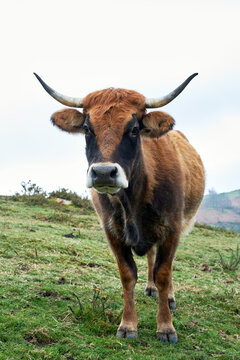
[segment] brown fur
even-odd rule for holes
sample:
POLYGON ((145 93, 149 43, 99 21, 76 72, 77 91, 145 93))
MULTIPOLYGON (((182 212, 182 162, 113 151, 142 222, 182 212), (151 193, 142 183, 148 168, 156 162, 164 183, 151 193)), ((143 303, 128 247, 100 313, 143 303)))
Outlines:
POLYGON ((135 106, 139 111, 144 111, 145 107, 145 100, 144 96, 134 91, 130 90, 110 88, 104 90, 96 91, 86 96, 83 101, 83 105, 84 109, 90 110, 94 108, 98 113, 99 116, 101 116, 107 112, 111 107, 115 106, 120 107, 124 106, 126 110, 130 106, 135 106))
POLYGON ((68 132, 72 133, 76 132, 77 133, 81 133, 83 132, 82 127, 81 128, 84 118, 82 113, 74 109, 64 109, 54 113, 51 118, 52 123, 57 126, 61 129, 68 132))
POLYGON ((171 130, 175 124, 175 122, 173 118, 168 114, 163 112, 157 111, 153 111, 155 112, 149 112, 151 113, 145 115, 143 119, 143 123, 146 127, 147 128, 142 130, 142 134, 144 137, 144 135, 149 137, 154 138, 161 136, 171 130))
POLYGON ((89 114, 91 121, 94 125, 94 129, 97 139, 98 145, 103 156, 106 160, 110 158, 114 150, 121 140, 125 126, 131 119, 133 113, 136 113, 139 118, 145 113, 145 98, 140 94, 134 91, 110 88, 92 93, 85 97, 83 102, 85 113, 89 114))

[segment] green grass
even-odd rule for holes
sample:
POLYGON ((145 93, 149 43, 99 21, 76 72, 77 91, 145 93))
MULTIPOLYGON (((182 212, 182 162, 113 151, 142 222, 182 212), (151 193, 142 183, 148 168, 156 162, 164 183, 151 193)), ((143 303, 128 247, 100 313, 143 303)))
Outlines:
POLYGON ((216 230, 207 226, 197 226, 189 236, 181 239, 174 265, 174 280, 177 304, 177 309, 172 313, 174 325, 177 331, 179 340, 176 345, 161 343, 156 339, 156 325, 157 299, 149 298, 143 295, 146 279, 146 258, 136 257, 139 278, 136 288, 136 306, 139 318, 139 336, 137 340, 117 339, 115 335, 121 316, 123 300, 117 266, 95 214, 90 209, 86 212, 73 206, 48 206, 50 204, 34 205, 13 201, 8 198, 0 197, 0 360, 41 359, 71 360, 86 359, 160 359, 168 360, 184 359, 240 359, 240 322, 239 291, 240 272, 223 269, 219 256, 219 250, 227 262, 230 258, 232 253, 240 242, 240 235, 220 229, 216 230))

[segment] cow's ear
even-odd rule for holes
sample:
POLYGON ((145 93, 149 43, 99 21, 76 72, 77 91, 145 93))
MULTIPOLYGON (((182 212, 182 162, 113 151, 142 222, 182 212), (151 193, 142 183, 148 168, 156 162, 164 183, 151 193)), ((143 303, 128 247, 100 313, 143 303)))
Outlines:
POLYGON ((52 123, 60 128, 61 130, 66 131, 70 133, 84 133, 82 127, 84 120, 84 115, 80 112, 78 110, 72 109, 64 109, 54 113, 51 118, 52 123))
POLYGON ((173 118, 168 114, 163 112, 158 111, 154 111, 149 113, 143 116, 142 123, 141 135, 145 137, 157 138, 163 135, 173 128, 175 124, 175 122, 173 118))

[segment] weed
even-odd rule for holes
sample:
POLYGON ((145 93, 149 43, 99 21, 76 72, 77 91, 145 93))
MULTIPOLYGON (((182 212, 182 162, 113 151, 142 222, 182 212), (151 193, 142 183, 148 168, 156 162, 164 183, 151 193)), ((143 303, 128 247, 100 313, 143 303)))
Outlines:
POLYGON ((102 291, 97 287, 94 284, 93 288, 92 305, 93 309, 100 308, 101 308, 103 315, 108 306, 107 301, 108 300, 106 296, 102 296, 100 292, 102 291))
POLYGON ((224 260, 223 256, 222 255, 219 250, 220 263, 223 268, 223 269, 227 269, 232 271, 236 271, 238 269, 240 262, 239 246, 237 245, 236 251, 235 254, 233 249, 231 249, 231 256, 229 260, 224 260))
POLYGON ((77 300, 77 307, 73 309, 69 304, 69 308, 76 320, 78 320, 85 316, 87 317, 91 313, 90 317, 93 318, 97 318, 101 316, 106 319, 112 318, 114 313, 106 311, 109 309, 110 305, 108 302, 108 298, 105 296, 101 294, 101 290, 95 285, 94 284, 91 299, 91 300, 86 302, 83 306, 83 304, 77 294, 73 293, 72 294, 77 300))
POLYGON ((231 288, 230 290, 227 288, 225 288, 224 291, 225 299, 228 298, 232 297, 230 298, 232 298, 237 296, 238 294, 236 290, 237 289, 231 288))
POLYGON ((78 303, 78 307, 77 309, 73 309, 70 305, 68 307, 76 319, 79 319, 83 313, 83 306, 78 296, 79 295, 77 295, 74 293, 71 294, 75 297, 76 297, 78 303))
POLYGON ((37 185, 36 184, 31 182, 31 180, 28 180, 28 182, 24 182, 24 180, 21 184, 22 188, 22 191, 23 195, 29 195, 27 196, 37 195, 41 194, 45 196, 47 195, 45 191, 37 185))

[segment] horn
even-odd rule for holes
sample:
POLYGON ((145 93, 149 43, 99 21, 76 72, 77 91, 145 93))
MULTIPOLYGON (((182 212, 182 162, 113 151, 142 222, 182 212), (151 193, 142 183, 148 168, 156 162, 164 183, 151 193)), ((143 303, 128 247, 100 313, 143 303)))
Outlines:
POLYGON ((170 93, 167 95, 162 97, 156 98, 146 98, 146 100, 145 104, 146 108, 158 108, 163 106, 169 103, 177 97, 184 89, 188 84, 198 73, 195 73, 190 76, 178 87, 170 93))
POLYGON ((35 73, 34 74, 41 84, 46 91, 55 99, 61 103, 67 106, 81 108, 83 107, 83 98, 79 98, 66 96, 59 93, 54 90, 50 87, 35 73))

